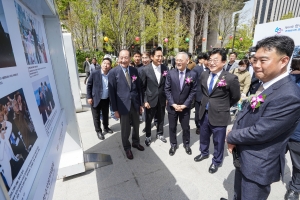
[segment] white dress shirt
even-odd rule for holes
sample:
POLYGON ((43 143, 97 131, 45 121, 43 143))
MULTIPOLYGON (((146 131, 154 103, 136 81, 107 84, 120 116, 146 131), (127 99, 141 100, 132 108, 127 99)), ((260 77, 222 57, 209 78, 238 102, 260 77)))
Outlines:
POLYGON ((264 88, 263 92, 265 90, 275 83, 289 75, 288 72, 284 72, 286 73, 282 74, 275 78, 267 82, 263 83, 263 90, 264 88))
MULTIPOLYGON (((220 79, 223 77, 220 77, 221 72, 222 74, 223 69, 217 73, 214 77, 214 81, 212 89, 213 88, 214 88, 215 85, 218 79, 222 80, 220 79)), ((207 81, 207 88, 209 88, 209 85, 212 78, 212 74, 211 72, 207 81)))
POLYGON ((152 61, 152 66, 156 76, 158 84, 160 83, 161 73, 161 66, 160 65, 158 66, 154 65, 152 61))
POLYGON ((183 72, 183 77, 185 77, 186 71, 186 67, 184 71, 177 70, 179 71, 179 81, 180 79, 180 72, 183 72))

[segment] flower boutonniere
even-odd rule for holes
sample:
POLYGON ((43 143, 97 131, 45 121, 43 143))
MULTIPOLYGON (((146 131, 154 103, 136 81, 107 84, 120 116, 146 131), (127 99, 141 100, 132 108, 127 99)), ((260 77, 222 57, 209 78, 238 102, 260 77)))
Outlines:
POLYGON ((217 87, 225 87, 227 84, 224 76, 220 79, 222 80, 218 80, 217 83, 217 87))
POLYGON ((188 76, 187 78, 186 76, 185 83, 188 84, 189 84, 193 82, 193 81, 192 77, 188 76))
POLYGON ((134 75, 130 78, 132 78, 132 84, 135 80, 136 82, 137 76, 134 75))
POLYGON ((253 111, 253 113, 255 109, 260 107, 261 103, 263 103, 266 97, 266 95, 257 95, 259 96, 254 95, 250 95, 249 98, 250 105, 253 111))
POLYGON ((167 76, 168 72, 169 71, 165 70, 162 75, 163 77, 167 76))

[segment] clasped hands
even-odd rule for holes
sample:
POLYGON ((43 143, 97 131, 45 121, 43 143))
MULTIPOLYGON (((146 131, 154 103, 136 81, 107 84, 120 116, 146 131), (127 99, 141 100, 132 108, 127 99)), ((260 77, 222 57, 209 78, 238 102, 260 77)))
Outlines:
POLYGON ((173 104, 172 106, 174 107, 175 111, 180 112, 181 112, 187 107, 185 105, 181 105, 173 104))

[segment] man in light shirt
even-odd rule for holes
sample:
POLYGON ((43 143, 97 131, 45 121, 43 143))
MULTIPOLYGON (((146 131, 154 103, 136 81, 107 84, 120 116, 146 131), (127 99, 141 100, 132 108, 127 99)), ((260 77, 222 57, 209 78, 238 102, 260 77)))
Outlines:
POLYGON ((162 63, 162 56, 163 56, 161 47, 158 47, 151 50, 151 57, 152 63, 143 68, 141 75, 141 79, 143 84, 144 100, 144 104, 146 111, 146 128, 145 126, 146 136, 145 143, 148 147, 151 143, 151 121, 156 113, 157 119, 157 133, 156 138, 160 140, 165 143, 167 142, 163 135, 163 130, 165 111, 166 102, 165 87, 164 89, 166 76, 168 72, 168 68, 162 63))

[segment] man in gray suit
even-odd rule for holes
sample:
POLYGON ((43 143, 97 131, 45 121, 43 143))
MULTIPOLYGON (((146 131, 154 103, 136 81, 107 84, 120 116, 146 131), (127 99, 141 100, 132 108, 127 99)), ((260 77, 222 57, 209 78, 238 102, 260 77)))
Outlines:
POLYGON ((239 162, 235 159, 236 166, 234 188, 234 199, 252 200, 267 199, 270 192, 270 184, 280 180, 280 175, 283 176, 285 163, 285 151, 289 138, 298 124, 300 115, 300 90, 288 74, 287 67, 293 52, 294 46, 294 42, 289 36, 272 36, 262 40, 257 43, 253 66, 255 72, 255 76, 263 82, 258 89, 254 97, 250 99, 251 103, 247 103, 244 108, 238 115, 232 130, 228 134, 226 140, 227 140, 229 152, 233 152, 235 156, 239 158, 239 162))
POLYGON ((238 68, 238 66, 239 66, 237 62, 235 62, 237 57, 237 53, 235 52, 231 52, 229 56, 229 62, 224 66, 224 70, 229 72, 230 71, 236 68, 238 68))

